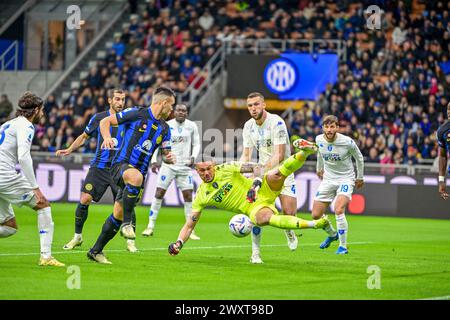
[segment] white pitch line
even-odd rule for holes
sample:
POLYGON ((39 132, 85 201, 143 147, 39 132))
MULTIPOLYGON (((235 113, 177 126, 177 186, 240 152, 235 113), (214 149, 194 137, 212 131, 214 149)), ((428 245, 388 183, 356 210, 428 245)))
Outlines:
POLYGON ((416 299, 419 300, 450 300, 450 295, 446 295, 448 296, 434 297, 420 299, 416 299))
MULTIPOLYGON (((219 249, 227 249, 246 248, 250 248, 252 245, 226 245, 224 246, 186 247, 182 250, 198 250, 219 249)), ((0 253, 0 257, 3 256, 26 256, 39 255, 39 253, 34 252, 32 253, 0 253)), ((55 251, 51 254, 73 254, 82 253, 86 254, 87 250, 69 250, 65 251, 55 251)), ((168 250, 168 246, 163 248, 155 248, 143 249, 139 250, 140 252, 149 251, 157 251, 168 250)), ((358 245, 371 244, 375 242, 353 242, 348 245, 358 245)), ((261 245, 261 247, 278 247, 287 246, 284 244, 276 244, 270 245, 261 245)), ((113 249, 109 250, 106 250, 106 252, 125 252, 128 250, 122 249, 113 249)), ((305 243, 298 246, 316 246, 316 243, 305 243)))

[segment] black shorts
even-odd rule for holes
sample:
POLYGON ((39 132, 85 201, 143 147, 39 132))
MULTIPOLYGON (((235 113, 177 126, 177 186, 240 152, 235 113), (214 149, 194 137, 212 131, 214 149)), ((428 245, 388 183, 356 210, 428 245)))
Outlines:
MULTIPOLYGON (((114 165, 113 165, 111 169, 111 175, 113 182, 117 187, 117 196, 115 197, 115 201, 121 201, 123 197, 123 189, 125 188, 125 184, 123 180, 123 172, 128 169, 133 167, 129 165, 126 163, 118 163, 114 165)), ((143 183, 144 184, 142 184, 138 198, 137 203, 139 202, 142 197, 144 187, 145 183, 145 177, 143 183)))
POLYGON ((95 202, 98 202, 102 197, 106 191, 108 187, 110 187, 114 198, 115 199, 117 195, 118 189, 111 176, 111 170, 108 168, 102 169, 94 167, 91 167, 88 172, 81 190, 83 192, 90 194, 95 202))

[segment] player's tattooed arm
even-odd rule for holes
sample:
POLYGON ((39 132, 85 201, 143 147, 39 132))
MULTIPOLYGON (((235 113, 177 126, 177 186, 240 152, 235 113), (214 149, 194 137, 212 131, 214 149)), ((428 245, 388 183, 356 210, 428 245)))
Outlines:
POLYGON ((189 218, 181 230, 179 234, 178 239, 176 242, 170 244, 168 250, 170 255, 177 255, 180 251, 184 244, 188 239, 199 219, 201 214, 201 212, 196 211, 192 211, 192 212, 189 218))
POLYGON ((254 175, 258 175, 261 174, 261 171, 264 172, 264 168, 261 164, 250 162, 246 162, 241 164, 240 171, 242 173, 253 173, 254 175))
POLYGON ((201 212, 195 211, 193 210, 190 215, 185 224, 180 232, 178 239, 182 239, 184 243, 185 242, 189 239, 190 234, 191 234, 200 218, 201 214, 201 212))

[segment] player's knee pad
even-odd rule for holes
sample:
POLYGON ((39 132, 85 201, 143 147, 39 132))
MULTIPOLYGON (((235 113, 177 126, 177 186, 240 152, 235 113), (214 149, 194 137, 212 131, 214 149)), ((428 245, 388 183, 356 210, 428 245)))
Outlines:
POLYGON ((0 226, 0 238, 4 238, 9 237, 13 235, 17 232, 17 229, 13 228, 9 226, 3 225, 4 226, 0 226))

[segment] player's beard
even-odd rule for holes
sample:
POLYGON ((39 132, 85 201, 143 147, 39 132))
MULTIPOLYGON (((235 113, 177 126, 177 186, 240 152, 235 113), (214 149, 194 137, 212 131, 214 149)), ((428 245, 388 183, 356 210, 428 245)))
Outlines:
POLYGON ((38 113, 34 115, 34 116, 31 120, 32 124, 38 124, 43 116, 43 114, 42 116, 40 110, 38 113))
POLYGON ((252 117, 257 121, 261 119, 263 115, 264 110, 260 110, 262 111, 260 112, 259 113, 255 115, 251 114, 252 117))
POLYGON ((117 113, 121 112, 122 110, 123 112, 124 106, 125 105, 120 106, 120 105, 118 106, 112 105, 112 109, 117 113))
POLYGON ((327 139, 327 140, 331 141, 335 141, 334 140, 336 136, 337 132, 333 132, 335 133, 331 133, 331 137, 330 138, 330 134, 325 134, 327 139))

